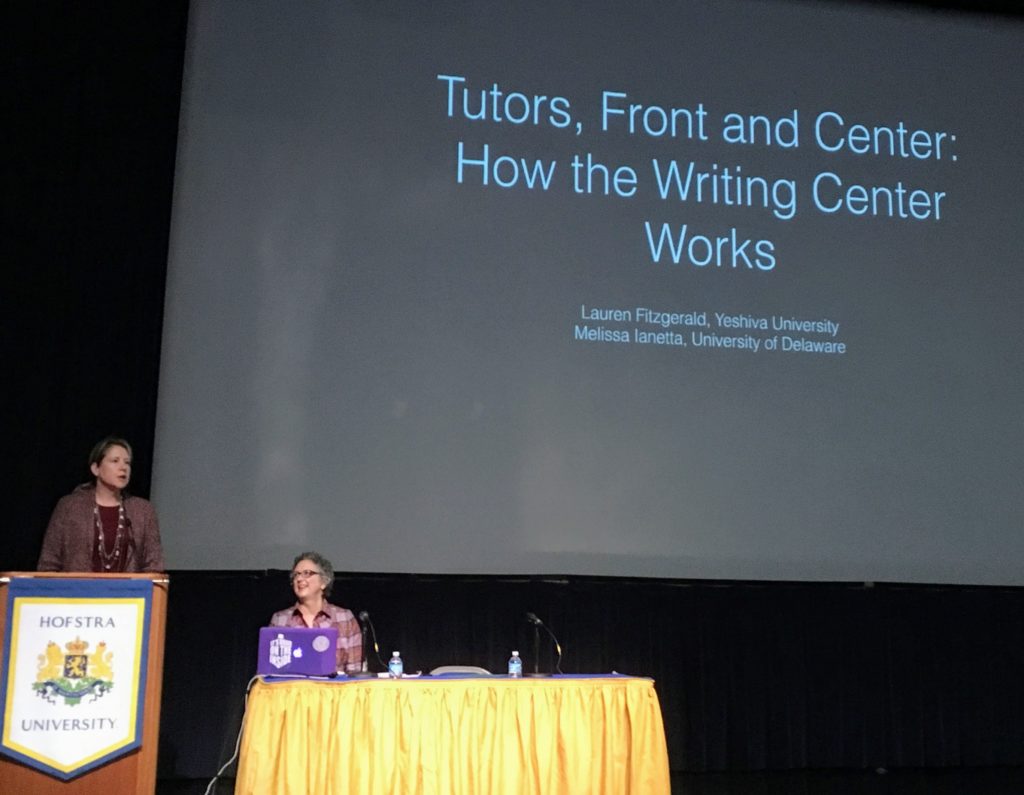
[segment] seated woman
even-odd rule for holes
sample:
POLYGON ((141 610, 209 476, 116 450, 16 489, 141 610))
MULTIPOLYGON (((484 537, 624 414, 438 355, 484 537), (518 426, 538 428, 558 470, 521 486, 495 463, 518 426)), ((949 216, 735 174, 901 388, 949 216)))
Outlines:
POLYGON ((332 604, 326 601, 332 590, 334 574, 331 562, 317 552, 305 552, 295 558, 290 576, 292 587, 297 599, 295 606, 274 613, 268 626, 321 627, 334 627, 338 628, 337 670, 346 673, 356 673, 362 670, 362 638, 360 626, 350 610, 332 604))
POLYGON ((57 503, 46 531, 37 567, 38 571, 79 572, 161 572, 165 567, 159 528, 155 511, 147 500, 129 495, 127 488, 131 473, 132 449, 124 439, 108 437, 95 444, 89 458, 89 467, 94 480, 81 485, 57 503))

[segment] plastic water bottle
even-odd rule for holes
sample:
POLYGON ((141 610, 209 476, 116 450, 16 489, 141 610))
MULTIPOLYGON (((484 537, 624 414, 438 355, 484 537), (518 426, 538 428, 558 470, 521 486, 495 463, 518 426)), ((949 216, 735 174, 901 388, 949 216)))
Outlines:
POLYGON ((399 651, 393 651, 390 659, 388 663, 388 669, 389 675, 393 678, 398 678, 402 677, 404 668, 402 659, 400 655, 399 651))
POLYGON ((514 678, 521 678, 523 674, 523 664, 521 659, 517 650, 513 650, 511 653, 511 657, 508 662, 508 676, 514 678))

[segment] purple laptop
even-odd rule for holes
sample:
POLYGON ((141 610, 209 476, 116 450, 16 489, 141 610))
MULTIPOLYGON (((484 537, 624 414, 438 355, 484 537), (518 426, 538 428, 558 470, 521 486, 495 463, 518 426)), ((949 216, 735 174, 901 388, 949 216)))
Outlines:
POLYGON ((336 651, 338 636, 337 628, 264 627, 260 629, 257 674, 263 676, 284 675, 327 676, 336 674, 336 651))

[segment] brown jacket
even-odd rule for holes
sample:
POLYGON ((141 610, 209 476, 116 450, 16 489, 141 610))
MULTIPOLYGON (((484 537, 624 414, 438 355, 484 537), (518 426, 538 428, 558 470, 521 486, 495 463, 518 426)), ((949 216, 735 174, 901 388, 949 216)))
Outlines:
MULTIPOLYGON (((94 543, 94 486, 84 484, 57 502, 46 531, 37 567, 38 571, 87 572, 92 570, 94 543)), ((158 523, 155 511, 148 501, 139 497, 129 496, 123 501, 130 537, 126 572, 162 572, 165 567, 158 523)))

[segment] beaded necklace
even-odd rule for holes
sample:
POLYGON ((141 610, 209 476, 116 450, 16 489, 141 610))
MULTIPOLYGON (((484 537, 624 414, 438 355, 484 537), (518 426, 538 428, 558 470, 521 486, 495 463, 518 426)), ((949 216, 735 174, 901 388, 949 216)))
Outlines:
POLYGON ((125 512, 123 502, 118 502, 118 518, 112 551, 108 553, 106 548, 103 524, 98 505, 94 506, 94 520, 98 535, 97 548, 99 560, 104 571, 121 571, 123 563, 121 557, 125 539, 125 512))

